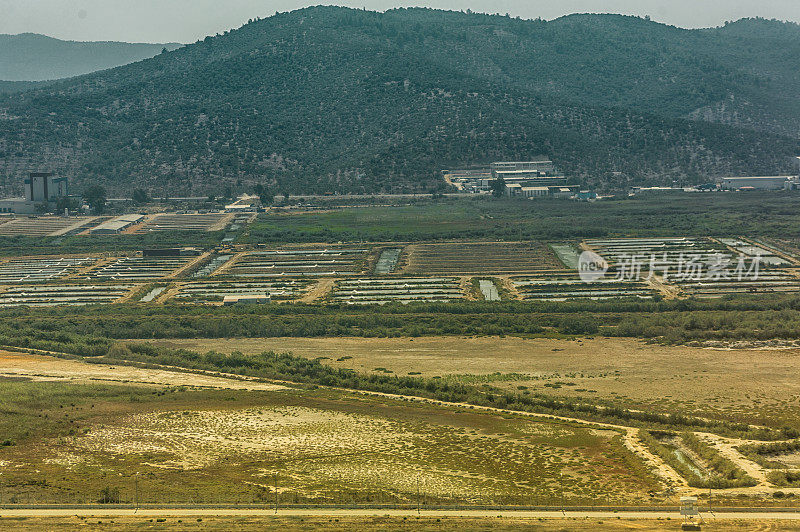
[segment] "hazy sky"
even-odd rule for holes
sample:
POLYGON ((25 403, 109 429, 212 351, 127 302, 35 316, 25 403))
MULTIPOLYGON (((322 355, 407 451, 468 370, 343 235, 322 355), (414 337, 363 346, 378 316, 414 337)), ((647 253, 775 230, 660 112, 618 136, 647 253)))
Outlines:
MULTIPOLYGON (((114 40, 144 42, 192 42, 207 35, 239 26, 250 18, 270 16, 277 11, 286 11, 318 3, 301 0, 0 0, 0 33, 36 32, 71 40, 114 40)), ((525 18, 555 18, 564 14, 590 12, 650 15, 653 20, 688 28, 716 26, 727 20, 756 16, 800 22, 800 0, 513 0, 420 0, 414 1, 390 0, 344 0, 330 3, 374 10, 421 5, 437 8, 508 14, 525 18)))

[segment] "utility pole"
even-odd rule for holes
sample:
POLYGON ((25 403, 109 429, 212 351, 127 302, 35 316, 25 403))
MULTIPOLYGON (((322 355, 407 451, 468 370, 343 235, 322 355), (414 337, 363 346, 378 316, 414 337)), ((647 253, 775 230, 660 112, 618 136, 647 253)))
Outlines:
POLYGON ((275 497, 275 514, 279 513, 278 512, 279 503, 278 492, 278 477, 276 472, 274 475, 275 497))
POLYGON ((709 511, 713 516, 712 501, 712 486, 710 481, 709 483, 709 488, 708 501, 709 511))
POLYGON ((135 509, 138 510, 139 508, 139 495, 138 480, 139 474, 138 472, 134 475, 135 491, 135 509))
POLYGON ((421 506, 420 485, 420 479, 418 474, 417 479, 417 505, 418 515, 420 515, 421 511, 421 506))

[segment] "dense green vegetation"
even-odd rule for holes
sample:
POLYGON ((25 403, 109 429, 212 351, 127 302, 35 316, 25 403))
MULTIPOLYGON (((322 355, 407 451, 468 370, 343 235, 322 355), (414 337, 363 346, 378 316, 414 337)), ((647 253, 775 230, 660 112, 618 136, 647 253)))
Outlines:
POLYGON ((333 7, 315 7, 273 16, 142 62, 0 98, 0 116, 20 117, 5 122, 0 139, 0 186, 9 187, 21 177, 18 173, 43 152, 52 153, 47 165, 79 182, 103 180, 112 193, 135 186, 185 195, 190 192, 217 193, 226 186, 242 191, 261 183, 274 192, 436 191, 444 186, 437 173, 443 167, 549 155, 564 171, 587 184, 619 189, 633 183, 705 182, 714 175, 779 173, 788 169, 787 158, 798 152, 797 101, 800 31, 795 25, 746 20, 722 29, 687 31, 632 17, 575 15, 549 22, 425 9, 399 9, 381 13, 333 7))
POLYGON ((704 488, 717 488, 755 486, 757 482, 731 460, 723 455, 710 444, 702 440, 694 433, 688 432, 681 435, 682 442, 706 463, 710 474, 703 483, 694 486, 704 488))
POLYGON ((715 236, 740 235, 800 238, 800 212, 797 208, 799 193, 754 192, 750 193, 700 193, 669 197, 647 196, 589 203, 558 200, 495 200, 484 197, 464 199, 418 200, 408 206, 348 208, 317 213, 291 214, 264 214, 249 228, 240 241, 252 243, 275 242, 402 241, 452 239, 555 240, 577 238, 623 236, 715 236))
MULTIPOLYGON (((768 481, 779 487, 800 487, 800 472, 796 471, 787 471, 773 471, 767 474, 768 481)), ((776 492, 775 495, 777 497, 780 492, 776 492)))
POLYGON ((384 337, 450 335, 479 335, 566 336, 599 334, 614 336, 645 338, 668 343, 681 343, 698 340, 765 339, 800 339, 800 297, 793 295, 748 296, 715 300, 680 300, 648 301, 638 300, 558 302, 468 302, 393 304, 373 306, 278 304, 237 307, 216 307, 170 304, 162 306, 138 305, 90 306, 78 308, 0 309, 0 344, 61 351, 71 344, 90 351, 96 345, 98 354, 103 353, 113 339, 137 338, 148 339, 172 338, 293 337, 355 336, 362 337, 384 337))

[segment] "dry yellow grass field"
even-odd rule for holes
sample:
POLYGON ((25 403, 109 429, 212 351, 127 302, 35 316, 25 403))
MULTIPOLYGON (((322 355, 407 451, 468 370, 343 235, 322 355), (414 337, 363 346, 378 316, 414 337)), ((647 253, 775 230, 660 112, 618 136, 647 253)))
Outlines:
POLYGON ((271 350, 312 358, 322 357, 325 364, 370 372, 382 367, 399 375, 442 376, 487 376, 474 381, 509 387, 526 386, 533 391, 613 400, 634 407, 681 411, 733 420, 776 426, 800 423, 800 348, 726 349, 655 345, 632 339, 604 338, 569 340, 483 337, 359 338, 335 338, 196 339, 157 341, 160 345, 203 351, 214 350, 227 353, 237 350, 250 354, 271 350))

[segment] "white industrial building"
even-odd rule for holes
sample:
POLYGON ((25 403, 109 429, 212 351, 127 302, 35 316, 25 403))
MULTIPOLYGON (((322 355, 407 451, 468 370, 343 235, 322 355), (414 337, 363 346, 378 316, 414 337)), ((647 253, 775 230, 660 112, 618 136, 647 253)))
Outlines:
POLYGON ((57 177, 50 173, 30 173, 28 178, 24 179, 24 198, 0 199, 0 213, 8 213, 26 215, 38 214, 37 205, 45 204, 52 201, 56 201, 60 198, 68 196, 68 181, 66 177, 57 177))
POLYGON ((140 222, 145 217, 140 214, 131 214, 117 217, 102 223, 90 230, 90 234, 114 234, 119 233, 131 226, 140 222))
POLYGON ((694 187, 639 187, 630 187, 629 195, 654 194, 663 195, 680 193, 699 192, 700 190, 694 187))
POLYGON ((68 181, 66 177, 57 177, 50 173, 30 173, 28 178, 24 180, 25 197, 26 201, 31 201, 35 203, 49 202, 68 195, 68 181))
POLYGON ((11 198, 9 199, 0 199, 0 214, 17 214, 24 215, 35 214, 37 213, 36 204, 32 202, 28 202, 23 198, 11 198))
POLYGON ((506 185, 513 184, 519 184, 523 186, 557 186, 566 184, 566 176, 547 176, 534 171, 525 171, 513 170, 511 171, 499 171, 493 172, 494 179, 486 180, 487 186, 490 186, 490 181, 502 178, 506 185))
POLYGON ((720 189, 727 190, 780 190, 797 188, 798 180, 797 176, 763 176, 759 177, 727 177, 721 178, 718 182, 720 189))
POLYGON ((557 172, 552 161, 547 160, 533 161, 497 162, 490 164, 491 174, 491 179, 487 179, 487 185, 490 180, 496 180, 502 178, 506 185, 513 184, 519 184, 523 187, 552 186, 566 185, 566 178, 557 172))
POLYGON ((552 175, 556 173, 555 166, 551 160, 542 159, 544 160, 526 161, 504 161, 491 163, 490 168, 493 174, 497 172, 519 171, 536 172, 542 175, 552 175))
POLYGON ((579 190, 579 186, 575 185, 569 186, 523 186, 517 183, 506 185, 505 194, 512 197, 521 197, 530 198, 541 197, 564 198, 570 198, 578 194, 579 190))

